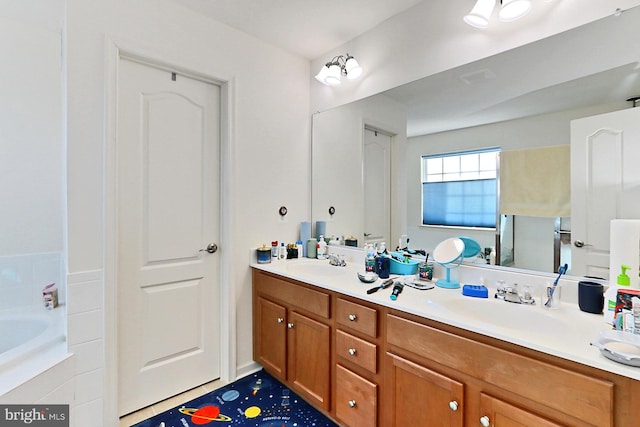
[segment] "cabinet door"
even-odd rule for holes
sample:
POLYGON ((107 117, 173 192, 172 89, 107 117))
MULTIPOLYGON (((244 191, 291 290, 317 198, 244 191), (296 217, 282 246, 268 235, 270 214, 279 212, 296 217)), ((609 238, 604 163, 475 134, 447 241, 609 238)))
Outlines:
POLYGON ((254 359, 260 363, 265 369, 275 377, 283 381, 286 381, 286 340, 287 336, 286 321, 286 308, 261 297, 258 297, 255 303, 256 309, 254 323, 254 359))
POLYGON ((288 380, 292 388, 304 396, 312 403, 325 410, 329 411, 330 391, 330 327, 300 314, 296 312, 290 312, 287 326, 289 331, 288 342, 288 380))
POLYGON ((550 421, 532 413, 485 394, 481 392, 480 401, 480 410, 481 416, 480 421, 480 425, 484 426, 499 427, 528 427, 532 426, 541 427, 559 427, 562 425, 550 421))
POLYGON ((363 378, 340 365, 336 365, 335 408, 336 418, 349 427, 373 427, 377 426, 377 385, 363 378))
POLYGON ((387 372, 390 376, 390 382, 392 401, 392 406, 391 410, 393 427, 417 426, 442 427, 455 427, 463 425, 463 406, 464 384, 435 372, 422 366, 387 352, 389 364, 387 372))

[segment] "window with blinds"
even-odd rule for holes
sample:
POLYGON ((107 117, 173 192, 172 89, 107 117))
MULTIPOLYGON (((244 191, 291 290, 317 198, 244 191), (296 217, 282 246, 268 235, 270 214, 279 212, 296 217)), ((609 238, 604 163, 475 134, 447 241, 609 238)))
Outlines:
POLYGON ((496 228, 498 149, 489 149, 422 157, 422 225, 428 225, 489 228, 496 228))

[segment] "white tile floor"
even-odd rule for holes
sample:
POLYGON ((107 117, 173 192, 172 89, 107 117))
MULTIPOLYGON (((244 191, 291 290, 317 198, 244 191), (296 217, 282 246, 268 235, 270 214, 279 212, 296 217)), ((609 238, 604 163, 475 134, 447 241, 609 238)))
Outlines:
POLYGON ((135 424, 165 411, 171 409, 191 400, 215 390, 226 385, 227 384, 219 380, 216 380, 167 399, 120 418, 119 427, 129 427, 135 424))

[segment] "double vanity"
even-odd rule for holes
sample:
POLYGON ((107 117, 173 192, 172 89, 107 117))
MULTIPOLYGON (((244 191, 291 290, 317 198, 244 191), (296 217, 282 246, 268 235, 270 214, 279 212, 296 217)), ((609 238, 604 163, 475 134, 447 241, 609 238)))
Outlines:
POLYGON ((582 312, 570 300, 571 291, 565 289, 568 300, 557 310, 544 309, 538 300, 535 305, 514 304, 493 298, 495 290, 487 280, 489 299, 463 296, 461 290, 438 288, 419 290, 406 286, 395 301, 390 299, 391 287, 368 295, 367 290, 383 282, 361 283, 356 274, 362 270, 360 262, 348 262, 346 267, 331 266, 326 260, 299 259, 253 265, 253 358, 268 371, 317 408, 346 427, 459 426, 631 426, 638 416, 633 410, 640 395, 640 369, 616 363, 604 357, 590 344, 606 326, 601 316, 582 312))

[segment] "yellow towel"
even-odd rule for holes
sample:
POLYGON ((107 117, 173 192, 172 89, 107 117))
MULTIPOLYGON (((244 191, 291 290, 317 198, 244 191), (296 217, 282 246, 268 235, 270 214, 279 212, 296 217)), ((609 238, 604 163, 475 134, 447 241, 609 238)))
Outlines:
POLYGON ((565 145, 500 152, 500 213, 505 214, 548 217, 557 217, 570 216, 570 145, 565 145))

